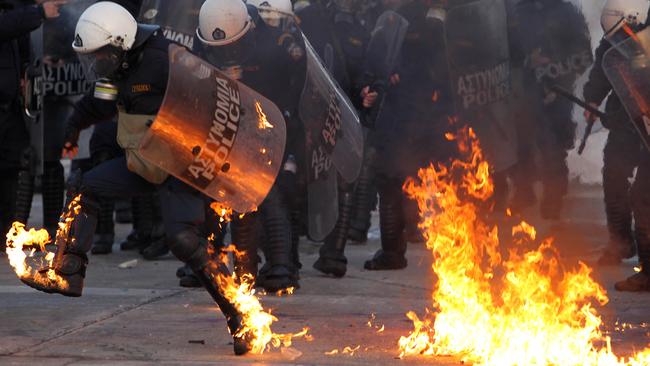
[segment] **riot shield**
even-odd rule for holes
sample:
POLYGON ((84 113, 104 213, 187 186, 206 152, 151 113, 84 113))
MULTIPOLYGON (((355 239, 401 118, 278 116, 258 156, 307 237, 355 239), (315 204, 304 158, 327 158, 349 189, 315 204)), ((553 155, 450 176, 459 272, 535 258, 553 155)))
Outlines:
POLYGON ((510 114, 511 74, 508 41, 507 19, 505 5, 502 0, 480 0, 465 5, 454 7, 448 11, 445 23, 445 34, 449 72, 456 113, 462 122, 468 124, 475 129, 488 159, 496 171, 502 171, 517 163, 517 140, 515 126, 510 114))
POLYGON ((584 15, 575 5, 564 1, 550 2, 541 6, 533 2, 521 2, 516 7, 517 22, 520 26, 512 36, 517 38, 525 54, 526 66, 533 72, 534 80, 540 83, 552 83, 564 88, 572 90, 576 81, 593 63, 593 57, 591 45, 591 39, 584 15))
POLYGON ((409 24, 407 20, 397 13, 389 9, 378 18, 375 28, 372 33, 368 46, 366 60, 366 66, 367 72, 371 74, 374 80, 370 88, 378 94, 377 101, 373 107, 365 110, 363 116, 364 126, 373 127, 383 108, 390 75, 395 72, 396 65, 409 24))
MULTIPOLYGON (((306 78, 299 106, 299 116, 305 128, 307 143, 307 159, 309 236, 312 240, 319 241, 323 240, 335 226, 338 216, 338 176, 349 182, 356 180, 360 170, 363 151, 363 136, 358 117, 350 102, 338 86, 304 35, 307 64, 306 78)), ((333 65, 331 60, 328 64, 333 65)))
POLYGON ((343 179, 349 182, 355 181, 360 171, 363 152, 363 140, 362 129, 356 112, 351 103, 332 78, 308 41, 303 35, 305 46, 307 62, 307 67, 305 85, 302 92, 299 108, 299 116, 312 142, 316 146, 330 158, 332 163, 343 179))
POLYGON ((274 183, 282 163, 286 139, 286 126, 281 112, 273 103, 245 85, 230 79, 209 63, 195 56, 182 47, 170 45, 170 71, 166 93, 158 115, 142 141, 139 151, 144 158, 189 185, 238 212, 249 212, 256 209, 266 196, 274 183))
POLYGON ((198 17, 201 6, 205 0, 186 0, 182 1, 174 0, 142 0, 140 15, 138 21, 145 24, 155 24, 161 26, 163 32, 167 39, 192 49, 194 40, 194 36, 198 25, 198 17))
POLYGON ((395 71, 396 63, 399 56, 409 23, 406 19, 399 14, 391 10, 387 10, 378 19, 369 41, 367 53, 368 54, 369 66, 376 77, 386 79, 395 71))
POLYGON ((68 4, 60 9, 61 15, 57 18, 45 20, 42 26, 31 34, 32 52, 34 59, 28 70, 28 76, 32 81, 27 83, 33 86, 30 106, 26 108, 30 116, 30 132, 33 150, 36 154, 37 168, 37 174, 41 173, 44 159, 58 160, 63 143, 65 123, 73 110, 73 105, 92 87, 91 83, 86 82, 82 67, 71 45, 73 40, 77 21, 81 14, 97 0, 78 0, 68 4))
POLYGON ((650 149, 650 27, 640 32, 636 35, 614 46, 603 57, 603 68, 614 89, 624 106, 630 118, 641 137, 646 148, 650 149))

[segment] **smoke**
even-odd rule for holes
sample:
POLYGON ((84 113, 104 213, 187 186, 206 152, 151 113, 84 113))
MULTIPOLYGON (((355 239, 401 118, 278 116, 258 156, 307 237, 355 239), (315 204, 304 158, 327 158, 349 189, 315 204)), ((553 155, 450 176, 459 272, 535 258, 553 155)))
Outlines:
MULTIPOLYGON (((578 155, 576 150, 572 151, 569 156, 569 167, 571 172, 571 176, 583 183, 590 184, 602 184, 602 176, 601 171, 603 162, 602 157, 603 150, 607 136, 607 131, 598 122, 594 127, 592 136, 590 137, 586 148, 582 156, 578 155)), ((582 9, 584 15, 587 20, 591 34, 592 48, 595 50, 601 40, 603 33, 600 23, 600 17, 603 6, 606 0, 571 0, 572 3, 582 9)), ((578 123, 576 147, 580 143, 586 123, 581 108, 577 107, 574 110, 574 120, 578 123)), ((581 97, 584 84, 587 80, 588 72, 576 83, 575 94, 581 97)), ((605 108, 601 105, 601 109, 605 108)))

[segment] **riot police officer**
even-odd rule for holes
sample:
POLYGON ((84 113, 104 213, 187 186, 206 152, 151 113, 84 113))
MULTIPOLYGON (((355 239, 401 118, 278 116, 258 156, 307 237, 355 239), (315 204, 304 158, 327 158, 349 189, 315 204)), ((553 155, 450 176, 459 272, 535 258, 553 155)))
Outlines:
POLYGON ((516 4, 514 14, 514 28, 511 32, 511 43, 516 44, 518 57, 513 57, 513 61, 524 70, 521 104, 525 104, 525 121, 518 122, 520 129, 520 152, 524 151, 518 165, 518 171, 514 176, 516 184, 516 192, 514 200, 515 208, 522 208, 533 203, 535 199, 532 187, 535 173, 530 171, 535 164, 533 147, 537 145, 540 156, 539 176, 543 185, 543 194, 540 207, 542 217, 548 219, 558 219, 561 213, 564 197, 568 189, 569 178, 567 160, 568 152, 574 145, 576 124, 572 118, 573 104, 564 98, 558 97, 547 88, 552 84, 571 90, 579 76, 588 69, 592 61, 591 43, 588 28, 584 16, 576 6, 566 1, 548 0, 525 0, 516 4))
MULTIPOLYGON (((302 69, 285 49, 276 42, 278 33, 274 31, 261 19, 260 20, 254 7, 248 8, 239 0, 207 0, 201 8, 195 48, 198 54, 216 66, 232 78, 240 81, 274 102, 286 114, 290 115, 297 107, 301 89, 295 85, 303 85, 295 80, 300 77, 302 69)), ((291 253, 292 234, 289 213, 289 196, 295 194, 287 185, 291 185, 293 172, 282 169, 274 187, 259 208, 258 213, 245 215, 243 218, 235 217, 231 226, 233 243, 247 252, 247 260, 239 266, 244 271, 257 276, 257 244, 262 234, 257 229, 258 219, 261 223, 266 238, 264 251, 266 255, 267 264, 257 280, 260 286, 271 292, 298 286, 297 271, 291 253)), ((288 128, 288 140, 291 141, 296 129, 290 122, 288 128)), ((294 154, 290 143, 285 152, 286 157, 294 154)))
POLYGON ((126 153, 126 158, 114 159, 101 164, 79 178, 76 194, 80 194, 79 207, 65 214, 72 218, 68 236, 57 237, 57 252, 51 268, 60 280, 54 280, 43 271, 20 280, 37 290, 76 297, 81 296, 88 259, 86 253, 90 248, 97 220, 98 197, 124 198, 158 189, 160 193, 162 210, 171 250, 179 259, 189 264, 225 315, 230 332, 234 335, 234 350, 236 354, 245 354, 250 348, 243 336, 236 336, 241 326, 241 317, 235 306, 225 298, 214 278, 227 271, 212 259, 208 252, 207 242, 199 237, 198 225, 205 220, 206 197, 140 157, 138 150, 140 142, 161 105, 166 87, 169 61, 168 42, 155 26, 139 25, 126 9, 112 2, 99 2, 88 8, 79 19, 73 44, 89 80, 99 80, 94 94, 86 95, 75 107, 75 112, 68 123, 64 156, 75 155, 79 130, 89 125, 118 115, 118 141, 126 153))
MULTIPOLYGON (((596 51, 596 62, 583 89, 585 100, 597 107, 607 97, 606 108, 607 118, 600 121, 609 132, 603 155, 603 183, 605 207, 609 237, 608 246, 599 260, 600 264, 606 265, 619 264, 623 259, 633 257, 636 253, 636 246, 643 237, 633 229, 633 218, 638 232, 640 224, 648 217, 636 216, 635 209, 640 202, 634 195, 640 192, 640 188, 631 188, 629 179, 633 177, 635 168, 639 166, 644 151, 639 137, 616 93, 612 93, 612 87, 604 72, 602 65, 603 55, 612 47, 612 43, 619 42, 625 35, 623 25, 637 29, 645 27, 648 11, 648 1, 608 1, 603 11, 601 23, 606 34, 596 51)), ((587 119, 596 120, 589 112, 584 112, 587 119)), ((634 185, 638 186, 642 182, 636 181, 634 185)))
MULTIPOLYGON (((362 110, 364 102, 367 106, 371 106, 376 97, 376 93, 370 92, 366 85, 362 85, 363 81, 366 51, 370 34, 355 15, 360 6, 360 2, 353 0, 333 0, 324 5, 319 1, 314 1, 296 12, 301 21, 301 28, 319 55, 324 61, 330 72, 355 107, 362 110)), ((339 178, 338 206, 339 213, 334 230, 326 237, 318 259, 314 264, 314 268, 326 274, 341 277, 345 275, 347 268, 347 259, 343 253, 347 242, 354 209, 354 184, 346 183, 339 178)))
POLYGON ((415 0, 402 4, 396 12, 409 22, 400 51, 399 60, 390 78, 383 110, 377 121, 374 143, 378 154, 376 166, 376 181, 379 198, 380 227, 382 248, 363 266, 368 270, 393 270, 405 268, 408 264, 405 255, 407 247, 405 208, 405 197, 402 191, 402 185, 406 177, 416 175, 419 168, 426 166, 433 161, 444 161, 452 155, 454 148, 444 137, 452 104, 445 57, 442 24, 429 16, 430 8, 426 1, 415 0))
POLYGON ((0 226, 6 233, 16 217, 16 197, 18 181, 22 165, 21 161, 25 146, 29 146, 29 136, 22 116, 20 99, 24 68, 28 61, 29 44, 28 33, 39 27, 45 19, 55 18, 59 16, 59 9, 66 1, 54 1, 42 2, 38 5, 26 5, 18 1, 0 1, 0 62, 3 66, 0 70, 0 150, 0 170, 2 174, 0 181, 0 226))

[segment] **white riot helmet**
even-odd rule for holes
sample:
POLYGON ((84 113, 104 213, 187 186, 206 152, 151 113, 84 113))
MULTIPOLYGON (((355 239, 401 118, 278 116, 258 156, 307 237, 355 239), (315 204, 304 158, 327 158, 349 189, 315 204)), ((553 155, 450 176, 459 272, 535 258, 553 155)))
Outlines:
POLYGON ((199 18, 199 25, 196 33, 199 40, 204 44, 210 46, 225 46, 237 41, 245 35, 250 29, 252 25, 252 21, 248 13, 246 6, 242 0, 206 0, 200 9, 199 18))
POLYGON ((253 6, 258 10, 260 17, 264 20, 267 25, 274 27, 280 27, 283 21, 287 19, 292 19, 294 15, 291 0, 249 0, 247 3, 253 6))
POLYGON ((616 33, 625 25, 633 29, 645 25, 648 18, 648 13, 650 9, 650 0, 608 0, 603 9, 601 16, 601 25, 606 37, 608 37, 616 33))
POLYGON ((131 14, 124 8, 116 3, 106 1, 96 3, 84 11, 77 22, 74 40, 72 46, 77 53, 86 73, 87 79, 91 81, 110 76, 120 66, 124 53, 132 48, 135 42, 138 29, 138 24, 131 14))

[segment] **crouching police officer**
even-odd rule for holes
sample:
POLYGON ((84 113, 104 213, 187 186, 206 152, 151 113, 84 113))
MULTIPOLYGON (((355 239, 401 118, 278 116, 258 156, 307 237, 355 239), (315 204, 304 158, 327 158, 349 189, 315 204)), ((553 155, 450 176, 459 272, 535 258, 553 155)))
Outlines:
MULTIPOLYGON (((100 80, 94 95, 86 95, 75 107, 75 111, 68 123, 64 155, 75 155, 79 130, 99 121, 105 121, 118 114, 118 141, 126 153, 126 157, 106 161, 79 177, 76 194, 81 194, 78 208, 66 214, 72 218, 68 235, 59 234, 56 240, 57 252, 52 265, 54 271, 63 281, 49 279, 46 269, 33 277, 22 279, 24 283, 40 291, 75 297, 81 296, 88 259, 86 255, 91 245, 97 222, 98 199, 102 197, 113 198, 128 198, 158 189, 161 200, 161 209, 171 251, 181 260, 190 266, 226 317, 230 333, 236 335, 241 326, 241 316, 234 306, 222 294, 214 278, 226 271, 223 266, 213 261, 207 250, 207 242, 199 237, 199 225, 205 221, 206 197, 141 158, 138 152, 140 141, 161 106, 166 87, 169 66, 168 43, 156 26, 139 25, 127 10, 113 2, 99 2, 88 8, 81 16, 77 24, 73 48, 77 52, 90 80, 100 80)), ((244 337, 234 336, 234 350, 236 354, 245 354, 250 348, 244 337)))

